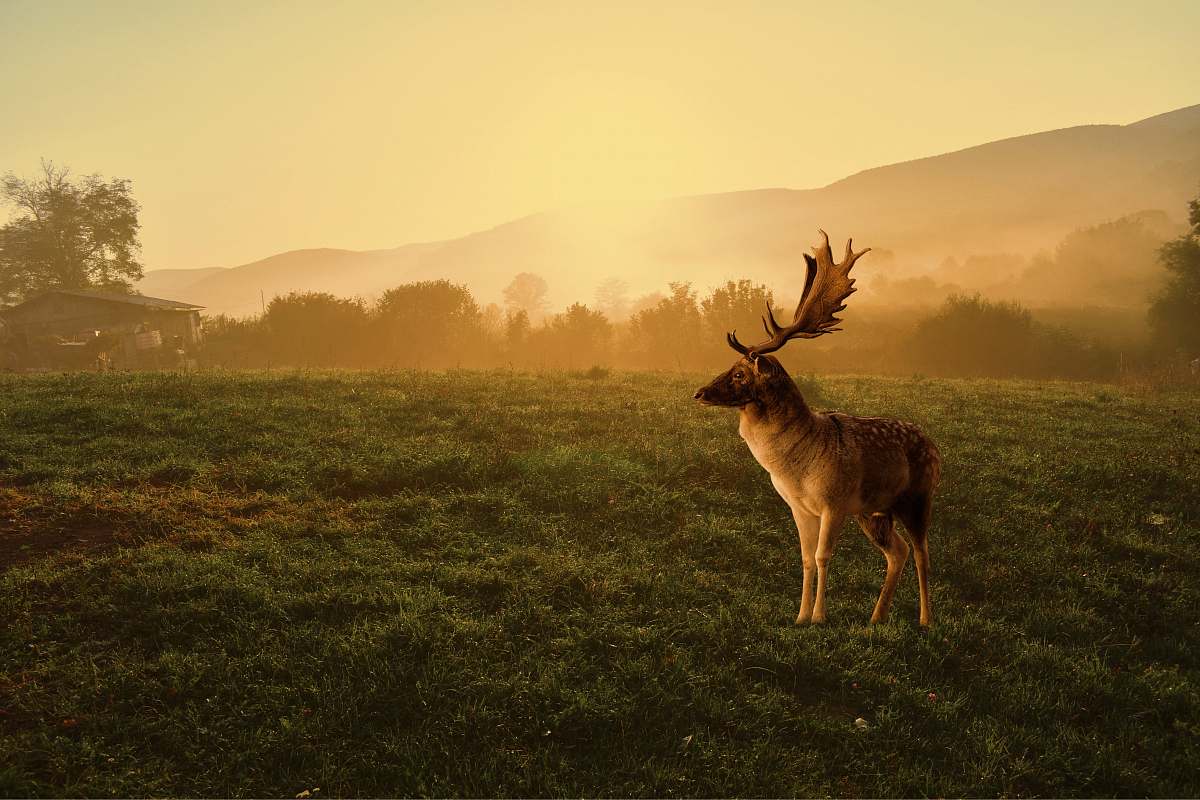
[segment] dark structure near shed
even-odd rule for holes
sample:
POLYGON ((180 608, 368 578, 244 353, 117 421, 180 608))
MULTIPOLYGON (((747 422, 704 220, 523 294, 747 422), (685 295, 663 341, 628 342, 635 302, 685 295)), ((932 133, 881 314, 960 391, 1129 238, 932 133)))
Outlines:
POLYGON ((199 313, 201 307, 187 303, 143 296, 91 291, 54 290, 0 311, 0 369, 21 369, 157 368, 188 365, 203 340, 199 313))

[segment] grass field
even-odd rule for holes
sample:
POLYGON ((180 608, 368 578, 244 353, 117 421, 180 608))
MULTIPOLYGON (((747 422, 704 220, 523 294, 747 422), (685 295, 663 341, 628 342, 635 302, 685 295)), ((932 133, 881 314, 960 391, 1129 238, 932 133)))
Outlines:
POLYGON ((802 569, 791 517, 737 435, 734 413, 695 405, 690 394, 704 377, 466 373, 0 376, 0 795, 390 795, 1200 795, 1200 396, 1131 394, 1098 385, 841 377, 804 382, 815 406, 915 420, 940 444, 946 465, 931 538, 935 624, 927 634, 916 626, 916 584, 909 564, 889 624, 867 626, 885 564, 856 528, 847 527, 831 569, 828 626, 795 628, 802 569))

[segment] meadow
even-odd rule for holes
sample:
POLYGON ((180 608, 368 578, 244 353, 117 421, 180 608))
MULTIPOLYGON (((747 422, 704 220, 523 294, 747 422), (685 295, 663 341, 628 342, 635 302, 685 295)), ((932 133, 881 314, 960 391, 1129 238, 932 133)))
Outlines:
POLYGON ((1142 393, 1096 384, 840 376, 800 381, 813 406, 916 421, 940 444, 945 466, 931 536, 935 625, 917 627, 915 575, 908 565, 888 624, 867 625, 885 563, 857 529, 848 525, 831 566, 828 625, 795 627, 802 570, 790 513, 736 434, 736 415, 690 399, 705 376, 588 372, 282 372, 0 376, 0 796, 280 796, 407 795, 1198 796, 1200 789, 1200 398, 1196 393, 1142 393))

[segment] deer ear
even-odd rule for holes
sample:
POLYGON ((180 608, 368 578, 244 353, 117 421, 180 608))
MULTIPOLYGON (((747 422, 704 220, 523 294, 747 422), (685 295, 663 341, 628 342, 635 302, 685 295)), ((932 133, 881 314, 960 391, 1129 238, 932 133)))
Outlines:
POLYGON ((774 374, 775 370, 774 366, 770 358, 764 357, 755 353, 752 359, 752 364, 756 373, 769 376, 774 374))

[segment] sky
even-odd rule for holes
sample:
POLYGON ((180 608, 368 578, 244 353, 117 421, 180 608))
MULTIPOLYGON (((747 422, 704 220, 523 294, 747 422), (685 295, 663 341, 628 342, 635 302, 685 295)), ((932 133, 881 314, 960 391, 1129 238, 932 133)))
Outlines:
POLYGON ((457 237, 539 211, 582 205, 619 206, 673 196, 769 187, 813 188, 870 167, 931 155, 1026 133, 1091 123, 1126 123, 1200 102, 1200 2, 915 3, 701 2, 419 2, 412 0, 328 2, 109 2, 0 0, 0 171, 32 176, 43 157, 83 174, 129 178, 141 207, 143 261, 148 269, 232 266, 301 247, 372 249, 457 237))

